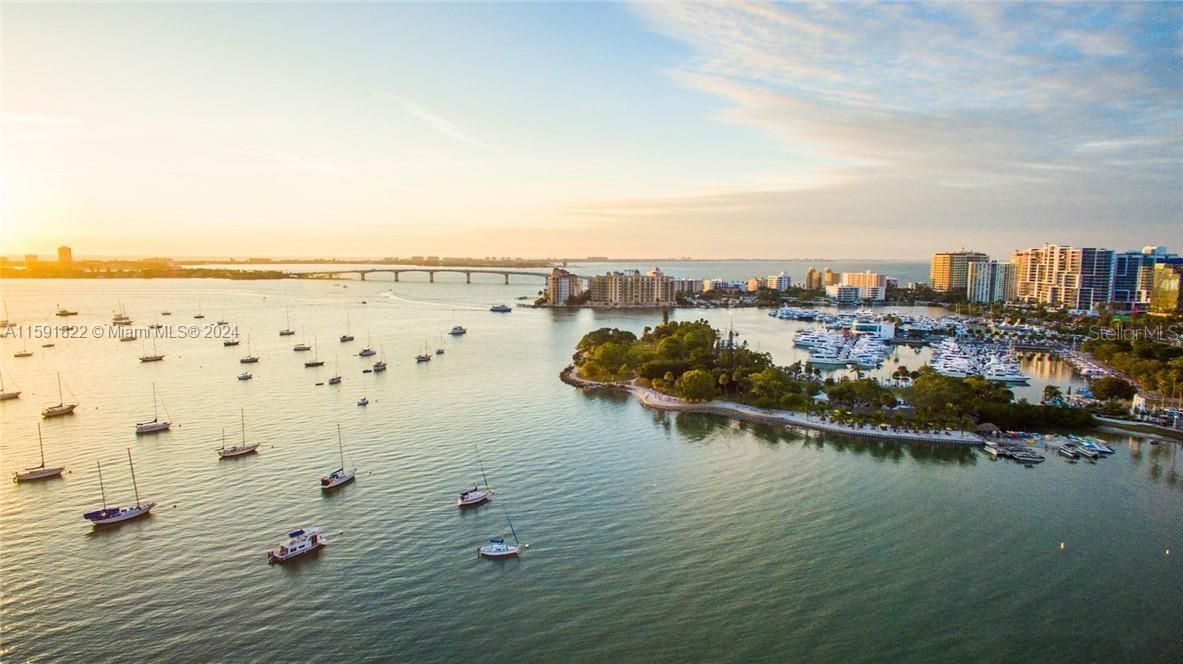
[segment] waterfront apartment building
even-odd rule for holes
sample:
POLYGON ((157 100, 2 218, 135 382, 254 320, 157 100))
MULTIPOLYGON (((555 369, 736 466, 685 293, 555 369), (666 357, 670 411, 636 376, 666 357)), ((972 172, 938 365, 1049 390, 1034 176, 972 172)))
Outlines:
POLYGON ((729 280, 718 278, 712 279, 704 279, 702 283, 702 288, 703 292, 714 291, 738 292, 746 290, 746 282, 729 280))
POLYGON ((655 266, 646 275, 637 270, 610 273, 593 277, 590 288, 590 300, 592 304, 603 306, 672 306, 675 302, 674 279, 658 270, 655 266))
POLYGON ((1018 266, 1012 263, 1002 263, 998 261, 969 263, 967 277, 967 298, 969 302, 982 303, 1008 302, 1016 300, 1017 288, 1018 266))
POLYGON ((841 276, 840 273, 835 273, 827 266, 822 273, 822 286, 826 287, 839 284, 841 276))
POLYGON ((580 297, 583 291, 580 277, 560 268, 554 268, 548 276, 545 289, 546 301, 552 306, 563 306, 572 300, 580 297))
POLYGON ((1115 255, 1114 250, 1097 248, 1076 248, 1045 243, 1042 247, 1015 251, 1011 260, 1017 270, 1016 295, 1018 300, 1030 303, 1040 303, 1080 310, 1089 310, 1100 304, 1112 302, 1115 255))
POLYGON ((63 266, 71 266, 73 261, 72 256, 72 249, 68 246, 59 246, 57 249, 58 263, 63 266))
POLYGON ((886 288, 887 276, 877 273, 869 271, 862 272, 852 272, 842 273, 840 283, 842 285, 865 287, 875 287, 886 288))
POLYGON ((703 280, 692 278, 673 278, 672 285, 675 296, 680 295, 691 295, 703 291, 703 280))
POLYGON ((1162 314, 1166 315, 1183 313, 1183 263, 1161 263, 1154 266, 1152 274, 1152 285, 1149 301, 1150 312, 1154 314, 1162 314))
POLYGON ((967 288, 968 269, 969 263, 984 262, 990 260, 987 255, 979 252, 967 251, 963 248, 954 252, 940 252, 933 255, 930 270, 930 280, 932 289, 939 292, 943 292, 967 288))
POLYGON ((825 287, 826 295, 838 305, 847 305, 858 304, 863 300, 862 295, 863 288, 857 286, 834 284, 825 287))
POLYGON ((809 290, 821 290, 824 286, 821 273, 811 266, 806 274, 805 281, 805 288, 809 290))
POLYGON ((766 287, 780 291, 787 291, 791 286, 791 278, 783 271, 776 275, 768 275, 766 282, 766 287))

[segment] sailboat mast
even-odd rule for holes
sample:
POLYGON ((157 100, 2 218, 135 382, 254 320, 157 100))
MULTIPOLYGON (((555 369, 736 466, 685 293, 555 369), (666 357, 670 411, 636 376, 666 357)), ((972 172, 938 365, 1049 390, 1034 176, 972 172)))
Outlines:
POLYGON ((240 409, 240 415, 242 426, 242 442, 245 446, 245 420, 244 409, 240 409))
POLYGON ((225 430, 223 426, 221 434, 222 442, 221 449, 224 450, 225 448, 225 430))
POLYGON ((486 489, 488 489, 489 485, 483 464, 483 463, 479 454, 479 449, 474 443, 474 448, 476 451, 478 459, 478 463, 480 467, 482 474, 482 478, 485 483, 486 489))
POLYGON ((507 517, 507 522, 511 529, 511 534, 512 532, 515 542, 515 544, 520 545, 520 541, 519 541, 515 530, 513 526, 507 510, 506 511, 503 504, 503 511, 505 511, 506 519, 507 517))
POLYGON ((58 386, 59 390, 59 406, 61 406, 64 402, 62 391, 61 383, 60 372, 58 372, 57 377, 58 386))
POLYGON ((340 424, 337 424, 337 428, 339 445, 340 458, 341 464, 341 468, 344 469, 343 451, 343 447, 341 435, 341 431, 340 424))
MULTIPOLYGON (((154 413, 154 417, 153 422, 158 421, 158 410, 155 383, 152 383, 153 397, 154 413)), ((154 352, 155 354, 155 347, 154 352)))
POLYGON ((101 471, 101 462, 96 462, 98 470, 98 474, 103 505, 103 509, 106 510, 107 506, 105 498, 105 488, 103 482, 101 471))
POLYGON ((40 449, 41 459, 41 463, 40 467, 44 467, 45 464, 44 459, 44 452, 42 434, 39 422, 37 426, 38 430, 39 443, 40 449))
POLYGON ((127 448, 128 457, 129 461, 129 466, 133 483, 133 490, 135 494, 137 508, 140 504, 140 498, 138 492, 138 486, 135 478, 134 471, 134 465, 132 462, 132 458, 130 448, 127 448))

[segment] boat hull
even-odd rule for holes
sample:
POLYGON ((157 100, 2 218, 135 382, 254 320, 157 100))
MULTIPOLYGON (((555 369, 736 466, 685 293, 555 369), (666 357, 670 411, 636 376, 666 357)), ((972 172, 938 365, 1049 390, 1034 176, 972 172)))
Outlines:
POLYGON ((355 472, 350 471, 346 474, 338 477, 328 477, 322 478, 321 485, 322 491, 331 491, 353 482, 355 479, 355 472))
POLYGON ((481 557, 495 559, 499 559, 517 557, 520 553, 520 547, 514 546, 507 546, 503 547, 495 546, 483 546, 478 549, 478 553, 481 557))
POLYGON ((67 405, 57 406, 47 408, 42 411, 42 417, 47 418, 63 416, 72 414, 77 406, 77 404, 71 404, 67 405))
MULTIPOLYGON (((149 514, 155 505, 154 501, 133 507, 119 510, 110 516, 99 516, 94 518, 83 515, 90 520, 94 526, 107 526, 127 521, 145 516, 149 514)), ((105 510, 95 514, 108 513, 112 510, 105 510)))
POLYGON ((171 422, 151 422, 153 423, 136 424, 136 434, 140 435, 163 432, 168 430, 171 426, 171 422))
POLYGON ((17 483, 42 480, 59 477, 64 470, 64 467, 46 468, 32 470, 22 473, 14 473, 13 481, 17 483))
POLYGON ((218 452, 220 458, 233 458, 248 455, 256 452, 259 445, 258 443, 247 445, 230 447, 230 448, 219 449, 218 452))
POLYGON ((12 392, 0 392, 0 401, 7 400, 15 399, 19 398, 21 391, 14 391, 12 392))

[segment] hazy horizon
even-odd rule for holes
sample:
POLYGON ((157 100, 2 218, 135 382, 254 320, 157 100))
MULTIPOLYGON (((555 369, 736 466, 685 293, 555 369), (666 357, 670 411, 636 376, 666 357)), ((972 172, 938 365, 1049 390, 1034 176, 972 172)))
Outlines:
POLYGON ((62 243, 84 256, 691 256, 697 260, 785 260, 784 255, 913 260, 964 246, 997 256, 1048 242, 1122 250, 1176 243, 1183 224, 1183 122, 1183 4, 1145 4, 513 4, 89 5, 5 3, 2 24, 2 255, 49 254, 62 243))

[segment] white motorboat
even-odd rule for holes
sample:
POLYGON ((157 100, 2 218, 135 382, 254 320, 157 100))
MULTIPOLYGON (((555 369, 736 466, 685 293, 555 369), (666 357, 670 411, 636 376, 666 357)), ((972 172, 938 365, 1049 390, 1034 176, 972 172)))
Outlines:
POLYGON ((58 477, 63 473, 65 467, 47 467, 45 463, 44 450, 40 425, 38 422, 38 436, 40 449, 41 461, 39 466, 26 468, 23 472, 15 472, 13 478, 15 483, 34 481, 58 477))
POLYGON ((100 488, 102 493, 103 509, 86 513, 82 515, 96 526, 109 525, 129 520, 147 515, 156 504, 155 502, 145 502, 141 503, 135 478, 130 449, 128 449, 129 466, 136 498, 135 506, 123 507, 108 507, 105 498, 105 489, 103 485, 101 473, 101 464, 98 465, 100 488))
POLYGON ((301 529, 288 533, 289 541, 265 552, 269 563, 281 563, 302 555, 313 552, 326 545, 328 541, 322 533, 322 529, 318 527, 312 527, 305 529, 301 529))
POLYGON ((512 308, 504 304, 495 304, 490 309, 491 312, 504 313, 512 312, 512 308))
POLYGON ((369 402, 368 398, 364 396, 357 400, 357 406, 361 407, 368 406, 369 402))
POLYGON ((241 381, 249 380, 253 379, 253 374, 247 371, 244 371, 237 376, 237 379, 241 381))
POLYGON ((457 325, 450 330, 449 334, 453 336, 460 336, 466 334, 467 330, 463 326, 457 325))

